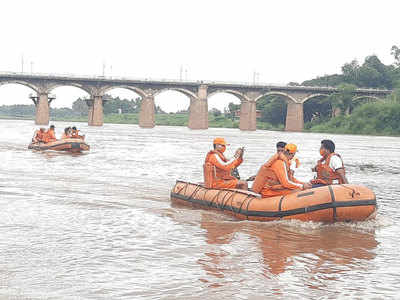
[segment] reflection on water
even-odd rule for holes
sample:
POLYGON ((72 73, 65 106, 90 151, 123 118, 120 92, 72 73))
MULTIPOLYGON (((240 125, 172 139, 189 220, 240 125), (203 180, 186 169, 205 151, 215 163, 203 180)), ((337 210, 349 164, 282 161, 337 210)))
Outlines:
POLYGON ((278 275, 293 266, 293 261, 309 260, 310 265, 307 267, 314 273, 329 273, 334 270, 324 267, 331 264, 356 265, 356 259, 373 259, 376 254, 370 250, 374 250, 378 243, 375 239, 375 230, 368 232, 364 232, 347 227, 342 227, 339 231, 337 225, 321 225, 311 229, 310 226, 301 227, 290 225, 284 222, 271 222, 271 224, 257 224, 245 222, 231 222, 217 223, 213 221, 205 215, 201 222, 201 228, 206 229, 206 241, 210 244, 229 244, 239 232, 246 234, 253 238, 256 242, 255 250, 259 250, 262 255, 262 261, 267 277, 269 272, 274 275, 278 275))
MULTIPOLYGON (((396 297, 400 267, 398 258, 400 193, 396 183, 400 178, 397 160, 392 154, 400 151, 400 138, 347 136, 260 131, 249 132, 227 129, 214 129, 194 131, 181 127, 159 127, 149 130, 132 125, 106 125, 100 128, 77 125, 86 135, 92 151, 82 155, 51 152, 33 152, 26 149, 34 128, 31 121, 0 121, 0 153, 2 160, 0 173, 0 299, 263 299, 273 297, 280 299, 306 298, 319 299, 387 299, 396 297), (273 151, 277 140, 297 143, 300 150, 298 154, 302 164, 295 174, 301 179, 308 179, 312 176, 310 169, 317 160, 320 140, 332 137, 347 166, 348 178, 353 183, 366 185, 376 192, 379 208, 377 219, 365 222, 328 225, 290 221, 263 223, 234 220, 217 212, 172 205, 169 200, 169 193, 177 178, 196 182, 202 179, 201 166, 212 139, 223 135, 232 145, 228 157, 238 146, 246 146, 245 161, 239 169, 243 177, 251 176, 273 151)), ((71 124, 56 122, 58 130, 71 124)))

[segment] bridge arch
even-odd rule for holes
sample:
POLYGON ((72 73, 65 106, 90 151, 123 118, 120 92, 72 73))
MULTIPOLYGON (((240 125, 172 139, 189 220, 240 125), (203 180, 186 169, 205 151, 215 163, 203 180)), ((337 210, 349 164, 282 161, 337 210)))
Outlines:
POLYGON ((214 91, 209 94, 208 93, 208 98, 209 98, 217 94, 224 93, 226 93, 234 96, 238 98, 241 102, 245 101, 249 101, 251 100, 247 98, 246 95, 243 94, 237 91, 228 89, 219 89, 214 91))
POLYGON ((294 103, 298 103, 298 101, 290 95, 286 93, 274 91, 270 92, 268 92, 261 95, 256 98, 255 101, 257 101, 263 97, 269 96, 271 95, 282 96, 288 99, 292 102, 294 103))
POLYGON ((30 83, 25 81, 17 80, 8 80, 6 81, 0 81, 0 86, 10 84, 16 84, 25 86, 32 89, 34 91, 38 93, 39 92, 39 88, 33 84, 30 83))
POLYGON ((361 96, 357 96, 352 98, 353 101, 358 101, 364 99, 369 99, 377 101, 383 100, 380 98, 375 96, 369 95, 363 95, 361 96))
POLYGON ((191 91, 183 88, 174 88, 166 87, 168 88, 163 88, 156 91, 153 95, 154 96, 156 96, 164 92, 169 91, 175 91, 180 93, 190 98, 197 98, 197 95, 191 91))
POLYGON ((313 94, 309 96, 308 96, 302 100, 302 102, 303 104, 309 100, 317 97, 327 97, 331 96, 327 94, 317 93, 318 94, 313 94))
POLYGON ((53 91, 54 89, 62 87, 73 87, 78 88, 82 90, 90 95, 91 94, 91 90, 83 85, 78 83, 74 83, 73 82, 69 83, 57 84, 52 84, 47 87, 46 91, 49 93, 53 91))
POLYGON ((104 94, 111 91, 115 89, 125 89, 134 92, 139 95, 142 99, 146 97, 147 96, 145 92, 141 89, 133 86, 125 85, 118 85, 114 86, 109 86, 102 89, 101 88, 101 93, 104 94))

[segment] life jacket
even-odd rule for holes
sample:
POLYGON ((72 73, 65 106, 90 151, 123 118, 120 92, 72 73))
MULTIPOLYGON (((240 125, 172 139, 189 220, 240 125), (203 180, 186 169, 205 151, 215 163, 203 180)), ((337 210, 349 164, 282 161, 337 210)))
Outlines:
POLYGON ((258 194, 263 188, 268 187, 273 190, 279 190, 284 188, 280 183, 275 173, 271 167, 277 160, 281 160, 285 162, 288 178, 290 179, 294 178, 290 171, 290 162, 283 153, 277 153, 271 157, 259 170, 257 174, 256 178, 252 186, 252 190, 258 194))
POLYGON ((72 130, 71 133, 71 138, 78 138, 79 137, 78 130, 72 130))
POLYGON ((51 141, 56 141, 56 138, 54 132, 55 131, 49 130, 48 129, 44 135, 43 140, 46 143, 53 142, 51 141))
POLYGON ((39 129, 36 133, 35 137, 36 141, 40 142, 44 142, 44 137, 45 133, 40 131, 39 129))
POLYGON ((214 182, 218 180, 228 180, 235 179, 235 177, 230 174, 230 171, 226 171, 218 168, 213 164, 210 161, 210 157, 215 154, 217 154, 222 161, 226 162, 228 161, 223 154, 217 151, 213 150, 212 150, 207 153, 203 167, 204 181, 204 186, 207 188, 212 188, 214 182))
POLYGON ((339 157, 342 163, 342 167, 345 172, 343 161, 340 155, 335 153, 331 153, 325 158, 320 159, 317 164, 315 168, 317 175, 316 179, 310 181, 314 184, 322 184, 329 185, 333 184, 333 180, 338 180, 339 185, 344 183, 341 176, 334 170, 329 166, 331 158, 335 155, 339 157))

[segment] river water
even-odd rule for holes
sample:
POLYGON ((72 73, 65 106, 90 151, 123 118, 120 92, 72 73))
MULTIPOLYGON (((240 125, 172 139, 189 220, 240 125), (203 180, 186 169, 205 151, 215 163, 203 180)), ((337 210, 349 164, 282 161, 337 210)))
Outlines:
MULTIPOLYGON (((83 123, 75 123, 86 135, 92 150, 87 154, 79 155, 29 151, 27 146, 35 128, 32 121, 0 120, 0 299, 300 299, 396 299, 400 283, 400 225, 399 153, 400 138, 261 131, 243 133, 237 129, 214 129, 193 131, 183 127, 157 127, 153 129, 142 129, 135 125, 106 124, 102 127, 89 127, 83 123), (217 212, 171 205, 169 192, 177 179, 197 182, 202 181, 202 162, 215 136, 225 137, 231 145, 226 152, 229 157, 238 146, 246 146, 245 160, 239 170, 243 178, 255 174, 258 168, 274 151, 275 143, 280 140, 296 143, 299 149, 298 157, 302 164, 296 172, 297 178, 305 180, 312 177, 310 169, 319 157, 320 139, 333 139, 347 166, 348 178, 351 183, 366 185, 376 192, 379 208, 376 220, 363 222, 330 225, 295 221, 281 221, 265 223, 238 221, 217 212)), ((58 137, 67 123, 55 122, 58 137)))

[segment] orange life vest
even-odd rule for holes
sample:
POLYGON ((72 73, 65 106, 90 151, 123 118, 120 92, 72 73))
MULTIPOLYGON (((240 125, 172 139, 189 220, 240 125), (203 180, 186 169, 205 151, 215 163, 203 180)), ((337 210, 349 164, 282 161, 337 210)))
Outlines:
POLYGON ((222 161, 226 162, 228 161, 223 154, 217 151, 213 150, 212 150, 207 153, 203 167, 204 181, 204 186, 207 188, 212 188, 213 184, 216 180, 227 180, 236 179, 235 177, 230 174, 230 171, 226 171, 218 168, 210 162, 210 157, 215 154, 219 156, 222 161))
POLYGON ((72 130, 71 133, 71 138, 78 138, 79 137, 78 130, 72 130))
POLYGON ((335 153, 331 153, 325 158, 320 159, 317 164, 315 168, 317 175, 316 179, 312 180, 313 185, 314 184, 322 184, 329 185, 333 184, 333 180, 338 180, 339 185, 344 183, 341 176, 334 170, 329 166, 331 158, 335 155, 339 157, 342 163, 342 167, 345 172, 343 161, 340 155, 335 153))
POLYGON ((47 143, 51 142, 56 141, 56 138, 53 130, 47 130, 45 134, 44 135, 43 140, 46 144, 47 143))
POLYGON ((259 170, 257 174, 256 178, 252 186, 252 190, 257 193, 267 186, 270 186, 271 189, 276 190, 282 189, 284 188, 280 183, 275 173, 271 168, 272 164, 277 160, 281 160, 285 162, 288 178, 293 179, 292 173, 290 171, 290 165, 289 161, 286 156, 281 153, 277 153, 271 157, 259 170))
POLYGON ((43 142, 44 140, 45 133, 40 131, 39 129, 36 133, 35 138, 38 142, 43 142))

